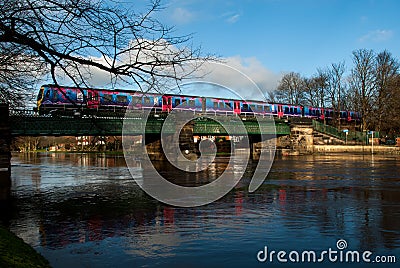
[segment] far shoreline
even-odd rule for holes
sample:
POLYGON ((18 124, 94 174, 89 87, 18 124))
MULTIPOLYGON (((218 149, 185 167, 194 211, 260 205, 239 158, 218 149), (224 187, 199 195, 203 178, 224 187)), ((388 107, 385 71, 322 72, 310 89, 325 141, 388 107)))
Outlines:
MULTIPOLYGON (((325 155, 329 154, 362 155, 400 155, 400 147, 396 146, 380 145, 373 145, 375 146, 367 145, 313 145, 302 148, 276 148, 276 155, 290 156, 303 155, 325 155)), ((53 151, 39 150, 26 152, 14 151, 13 150, 12 154, 46 153, 67 154, 86 154, 95 155, 118 156, 124 156, 124 151, 94 151, 90 150, 86 151, 65 151, 61 150, 53 151)), ((217 153, 217 157, 228 157, 231 155, 225 152, 223 153, 217 153)))

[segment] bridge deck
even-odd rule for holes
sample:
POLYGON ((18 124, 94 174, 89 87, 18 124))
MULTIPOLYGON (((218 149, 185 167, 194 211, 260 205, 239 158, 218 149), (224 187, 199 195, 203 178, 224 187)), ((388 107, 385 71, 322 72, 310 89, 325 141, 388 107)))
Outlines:
MULTIPOLYGON (((92 116, 75 118, 73 117, 62 117, 40 116, 30 111, 12 111, 9 116, 11 132, 11 136, 118 136, 122 135, 124 123, 130 127, 124 127, 124 134, 131 135, 142 135, 145 129, 146 134, 157 134, 161 132, 164 122, 166 122, 163 131, 166 133, 175 133, 176 127, 173 121, 165 121, 165 115, 151 115, 145 120, 143 113, 138 113, 128 118, 116 117, 100 117, 92 116)), ((255 135, 262 134, 271 135, 276 133, 276 135, 286 135, 290 134, 290 128, 288 124, 282 121, 273 121, 268 118, 258 118, 258 122, 254 117, 241 118, 237 117, 233 121, 231 116, 226 117, 221 115, 218 121, 222 121, 223 125, 228 126, 230 135, 255 135), (238 123, 237 119, 242 121, 246 130, 244 133, 243 128, 235 127, 238 123)), ((205 117, 199 117, 195 119, 193 133, 200 135, 227 135, 226 129, 216 122, 205 117)))

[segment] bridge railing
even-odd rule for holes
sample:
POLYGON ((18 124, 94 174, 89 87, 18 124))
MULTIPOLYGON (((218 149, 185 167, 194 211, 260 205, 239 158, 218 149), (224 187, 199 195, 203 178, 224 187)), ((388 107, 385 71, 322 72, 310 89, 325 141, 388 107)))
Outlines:
POLYGON ((326 125, 315 120, 313 120, 313 129, 317 131, 334 137, 340 139, 344 141, 347 140, 348 142, 352 142, 351 141, 360 143, 361 142, 366 142, 367 137, 367 133, 358 131, 348 131, 347 133, 340 130, 332 126, 326 125))
POLYGON ((35 111, 32 109, 10 109, 9 112, 9 116, 28 117, 36 117, 40 115, 35 111))
POLYGON ((315 130, 322 133, 327 134, 334 137, 339 139, 344 140, 346 139, 345 134, 344 132, 340 131, 336 128, 328 125, 326 125, 315 120, 313 120, 313 126, 314 130, 315 130))

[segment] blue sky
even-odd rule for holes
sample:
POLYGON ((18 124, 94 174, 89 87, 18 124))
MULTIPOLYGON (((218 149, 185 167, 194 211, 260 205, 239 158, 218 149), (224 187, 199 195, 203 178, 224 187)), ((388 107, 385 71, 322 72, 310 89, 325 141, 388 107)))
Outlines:
MULTIPOLYGON (((361 48, 373 49, 376 53, 386 49, 392 53, 394 57, 400 58, 400 24, 399 19, 400 1, 392 0, 382 0, 378 1, 370 0, 359 1, 345 0, 263 0, 253 1, 249 0, 237 1, 219 0, 215 1, 195 0, 165 0, 161 2, 166 8, 157 14, 157 18, 166 24, 175 27, 175 35, 193 33, 193 45, 201 45, 204 52, 211 53, 234 61, 238 68, 251 77, 259 71, 271 81, 263 83, 267 87, 273 87, 282 73, 293 71, 310 77, 316 70, 344 60, 348 69, 352 67, 351 56, 352 51, 361 48)), ((142 0, 141 5, 149 2, 142 0)))
MULTIPOLYGON (((325 68, 337 63, 344 61, 348 75, 352 65, 352 51, 359 49, 371 49, 378 53, 386 49, 396 58, 400 60, 400 1, 395 0, 256 0, 161 0, 162 9, 152 15, 165 25, 174 27, 173 36, 184 36, 192 33, 192 42, 194 47, 201 46, 203 52, 213 54, 222 58, 229 67, 212 65, 213 75, 211 82, 233 90, 245 96, 254 85, 264 93, 275 89, 284 73, 297 72, 306 77, 316 74, 318 68, 325 68), (239 73, 232 72, 232 68, 239 71, 239 73), (252 78, 250 83, 246 77, 252 78)), ((147 10, 151 0, 105 0, 118 3, 122 8, 126 7, 139 13, 147 10)), ((101 72, 93 74, 93 84, 103 88, 110 77, 101 72)), ((212 89, 210 94, 217 95, 217 90, 212 89)), ((259 92, 250 94, 253 99, 259 92)))

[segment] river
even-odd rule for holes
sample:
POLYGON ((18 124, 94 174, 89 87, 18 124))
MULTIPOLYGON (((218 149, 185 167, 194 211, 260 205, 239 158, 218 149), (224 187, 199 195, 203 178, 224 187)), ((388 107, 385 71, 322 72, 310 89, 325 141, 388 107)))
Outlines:
MULTIPOLYGON (((246 172, 239 184, 224 197, 208 205, 192 208, 173 207, 160 203, 143 192, 135 182, 126 166, 123 156, 98 154, 41 153, 37 154, 14 154, 12 158, 12 178, 11 201, 7 211, 3 211, 1 219, 10 229, 49 260, 52 267, 280 267, 337 267, 338 263, 343 267, 365 267, 365 261, 377 262, 377 256, 388 262, 396 258, 396 263, 371 263, 368 267, 398 267, 400 260, 400 156, 328 155, 277 157, 267 178, 259 189, 252 193, 247 190, 250 173, 246 172), (351 262, 343 257, 349 250, 361 252, 370 251, 370 256, 365 260, 351 262), (300 260, 305 251, 316 251, 316 260, 300 260), (328 258, 329 251, 337 251, 336 262, 333 255, 328 258), (339 241, 346 246, 339 246, 339 241)), ((226 158, 220 158, 209 168, 207 180, 214 180, 227 163, 226 158)), ((132 175, 146 180, 145 169, 137 161, 137 169, 132 175)), ((179 178, 175 180, 191 183, 190 177, 179 178)), ((169 176, 174 177, 174 170, 169 170, 169 176)))

